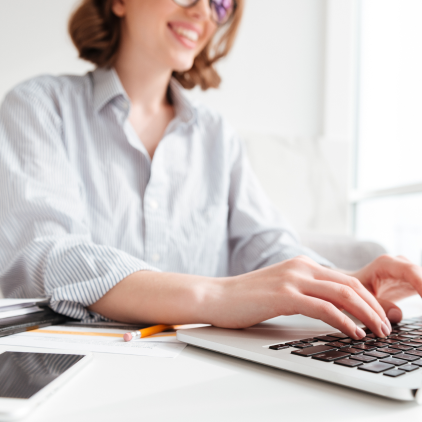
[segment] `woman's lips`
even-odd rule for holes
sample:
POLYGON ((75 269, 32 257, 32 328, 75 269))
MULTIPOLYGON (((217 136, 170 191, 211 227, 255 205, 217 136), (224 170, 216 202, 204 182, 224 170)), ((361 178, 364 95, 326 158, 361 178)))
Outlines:
POLYGON ((168 25, 174 36, 185 46, 190 49, 195 48, 200 35, 198 31, 187 27, 188 26, 173 23, 168 25))

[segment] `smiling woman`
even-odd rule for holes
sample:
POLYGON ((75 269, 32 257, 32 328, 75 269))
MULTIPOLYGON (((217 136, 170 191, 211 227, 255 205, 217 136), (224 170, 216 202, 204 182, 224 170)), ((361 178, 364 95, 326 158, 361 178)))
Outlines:
MULTIPOLYGON (((194 51, 193 64, 188 62, 182 69, 175 69, 172 74, 184 87, 190 89, 198 85, 204 90, 218 87, 221 80, 214 66, 216 62, 228 54, 233 45, 240 23, 244 6, 244 0, 211 0, 210 5, 214 22, 220 27, 213 40, 208 40, 209 33, 203 33, 205 28, 201 28, 185 20, 167 23, 168 28, 173 31, 174 36, 185 46, 194 51), (208 41, 205 44, 201 42, 204 38, 208 41), (198 42, 200 48, 198 52, 198 42)), ((89 61, 100 67, 113 67, 116 63, 123 33, 122 22, 120 18, 124 12, 121 6, 112 0, 99 1, 95 0, 85 0, 74 12, 69 22, 69 32, 81 58, 89 61)), ((148 5, 148 1, 139 2, 138 6, 143 8, 142 19, 138 23, 144 32, 147 39, 154 39, 154 35, 159 29, 150 24, 155 21, 151 18, 151 9, 148 5)), ((199 0, 175 0, 174 3, 185 8, 195 7, 199 0)), ((209 31, 215 32, 215 28, 210 28, 209 31)))
POLYGON ((241 16, 243 1, 219 0, 84 0, 70 19, 69 30, 81 56, 98 66, 94 71, 82 76, 41 76, 20 84, 7 95, 0 109, 0 270, 0 286, 6 297, 35 297, 48 294, 56 311, 84 321, 110 319, 124 322, 173 324, 206 323, 232 328, 246 327, 279 315, 301 314, 320 319, 356 339, 366 335, 340 308, 350 312, 381 338, 392 332, 389 320, 400 321, 402 311, 391 301, 422 292, 422 270, 403 258, 382 257, 353 274, 330 268, 333 264, 300 244, 295 234, 268 199, 251 171, 241 139, 219 113, 187 99, 183 89, 200 85, 203 89, 218 86, 220 79, 213 65, 231 49, 241 16))

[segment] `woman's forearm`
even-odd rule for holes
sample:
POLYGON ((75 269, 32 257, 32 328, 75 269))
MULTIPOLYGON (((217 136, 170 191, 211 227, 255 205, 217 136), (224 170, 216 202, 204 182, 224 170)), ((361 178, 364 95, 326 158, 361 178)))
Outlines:
POLYGON ((360 320, 379 337, 384 337, 391 332, 384 310, 377 301, 357 279, 321 266, 306 257, 297 257, 271 266, 238 276, 222 278, 214 278, 183 274, 143 271, 135 273, 121 281, 89 309, 117 321, 135 323, 170 324, 206 323, 225 328, 245 328, 274 317, 285 315, 301 314, 314 318, 320 319, 355 339, 364 337, 365 333, 349 318, 338 309, 344 309, 360 320))
POLYGON ((225 279, 214 278, 182 274, 147 271, 139 271, 125 278, 102 297, 99 301, 87 308, 113 320, 130 323, 152 323, 175 324, 204 323, 213 323, 212 310, 218 307, 217 303, 222 295, 222 289, 225 279))

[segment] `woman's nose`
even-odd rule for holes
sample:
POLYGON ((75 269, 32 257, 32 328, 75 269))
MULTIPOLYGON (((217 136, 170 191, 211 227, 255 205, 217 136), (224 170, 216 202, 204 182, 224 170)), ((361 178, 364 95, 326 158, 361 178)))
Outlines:
POLYGON ((211 17, 211 13, 210 4, 209 0, 199 0, 195 5, 191 7, 186 9, 187 13, 191 16, 198 20, 205 20, 210 18, 211 17))

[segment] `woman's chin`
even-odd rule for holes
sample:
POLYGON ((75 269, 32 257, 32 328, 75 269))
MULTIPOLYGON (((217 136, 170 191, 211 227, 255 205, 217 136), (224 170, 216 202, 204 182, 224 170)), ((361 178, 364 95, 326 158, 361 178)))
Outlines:
POLYGON ((185 72, 191 69, 193 65, 194 61, 194 59, 190 59, 188 60, 184 60, 174 61, 172 67, 175 72, 185 72))

